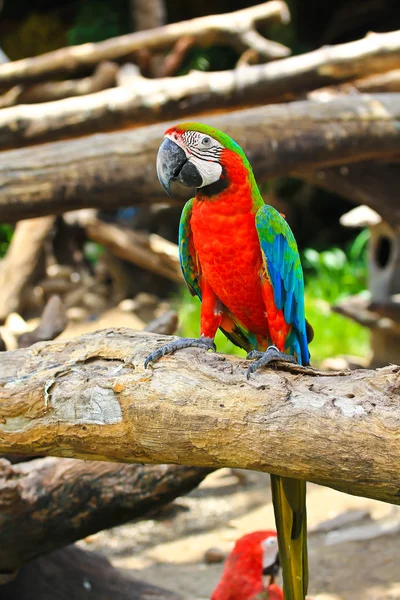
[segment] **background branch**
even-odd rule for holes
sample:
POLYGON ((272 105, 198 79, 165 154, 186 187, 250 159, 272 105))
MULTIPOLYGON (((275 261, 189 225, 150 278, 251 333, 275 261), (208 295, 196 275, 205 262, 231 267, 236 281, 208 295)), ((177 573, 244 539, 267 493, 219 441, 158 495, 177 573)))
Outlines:
MULTIPOLYGON (((171 123, 163 123, 152 126, 38 146, 33 153, 30 148, 0 153, 0 221, 7 221, 89 207, 109 207, 166 201, 166 197, 158 183, 155 171, 155 157, 164 132, 171 123)), ((259 181, 304 170, 308 171, 334 165, 342 165, 344 161, 354 162, 391 157, 400 154, 400 131, 398 127, 400 116, 400 94, 384 94, 373 96, 347 96, 324 103, 305 101, 262 107, 209 116, 206 122, 225 131, 241 145, 247 154, 259 181)), ((193 118, 202 121, 203 117, 193 118)))
POLYGON ((128 465, 47 457, 11 466, 5 459, 0 461, 0 536, 3 542, 0 548, 0 572, 11 572, 26 562, 99 531, 124 523, 133 519, 144 518, 152 511, 160 509, 178 496, 184 495, 199 485, 211 469, 170 465, 128 465))
POLYGON ((226 14, 207 16, 113 38, 97 43, 90 43, 64 48, 35 57, 23 59, 9 63, 0 66, 0 87, 9 87, 20 83, 35 82, 61 75, 69 75, 92 69, 100 62, 107 60, 120 61, 129 57, 134 53, 145 49, 155 51, 169 48, 184 35, 195 36, 198 45, 210 46, 217 43, 231 43, 240 37, 242 33, 251 29, 258 25, 274 21, 286 23, 290 18, 287 6, 282 0, 273 0, 269 2, 226 14))
POLYGON ((136 74, 129 76, 121 75, 125 85, 80 98, 70 98, 40 106, 19 105, 2 111, 0 115, 0 148, 4 149, 30 143, 36 143, 93 132, 104 131, 153 122, 171 118, 179 119, 184 115, 230 107, 237 107, 291 100, 308 91, 325 85, 338 83, 395 68, 400 62, 400 31, 373 35, 358 41, 325 48, 264 65, 254 65, 221 72, 203 72, 194 71, 185 76, 172 78, 148 79, 136 74))

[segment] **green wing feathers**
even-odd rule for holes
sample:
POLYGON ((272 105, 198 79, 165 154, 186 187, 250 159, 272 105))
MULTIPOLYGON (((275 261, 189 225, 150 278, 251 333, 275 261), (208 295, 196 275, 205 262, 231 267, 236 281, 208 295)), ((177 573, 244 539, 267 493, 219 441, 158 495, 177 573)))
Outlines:
POLYGON ((192 234, 190 224, 191 213, 194 200, 194 197, 185 204, 181 217, 179 228, 179 245, 180 265, 186 283, 192 295, 197 295, 201 301, 200 276, 199 267, 192 241, 192 234))

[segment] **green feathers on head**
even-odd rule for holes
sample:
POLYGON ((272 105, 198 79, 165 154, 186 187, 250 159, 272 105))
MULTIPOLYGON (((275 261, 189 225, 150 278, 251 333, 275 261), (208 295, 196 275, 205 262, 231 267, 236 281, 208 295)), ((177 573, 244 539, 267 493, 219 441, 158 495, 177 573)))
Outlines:
POLYGON ((178 125, 177 129, 184 131, 197 131, 206 134, 215 139, 226 148, 237 153, 239 155, 247 162, 248 162, 247 158, 244 152, 240 146, 230 137, 222 131, 207 125, 194 122, 187 122, 178 125))

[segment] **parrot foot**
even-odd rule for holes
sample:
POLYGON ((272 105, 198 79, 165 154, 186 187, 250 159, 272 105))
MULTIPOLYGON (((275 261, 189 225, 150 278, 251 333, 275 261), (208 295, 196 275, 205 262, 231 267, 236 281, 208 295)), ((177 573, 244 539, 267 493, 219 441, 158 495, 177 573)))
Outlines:
POLYGON ((255 359, 253 363, 250 366, 247 371, 247 379, 250 379, 251 374, 253 373, 261 367, 267 365, 272 362, 279 361, 287 362, 297 364, 296 359, 292 356, 279 351, 275 346, 269 346, 265 352, 262 352, 254 350, 247 355, 246 359, 255 359))
POLYGON ((163 346, 149 355, 145 360, 144 367, 147 368, 149 364, 156 362, 165 355, 173 353, 180 349, 195 347, 203 348, 209 350, 216 351, 216 347, 213 338, 203 337, 198 338, 182 338, 163 346))

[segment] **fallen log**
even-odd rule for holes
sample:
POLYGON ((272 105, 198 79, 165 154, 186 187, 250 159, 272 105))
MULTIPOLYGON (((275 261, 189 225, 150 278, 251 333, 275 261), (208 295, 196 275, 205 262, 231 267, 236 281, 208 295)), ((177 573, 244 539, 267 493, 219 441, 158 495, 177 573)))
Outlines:
POLYGON ((255 65, 222 72, 192 72, 182 77, 147 79, 137 75, 129 77, 131 83, 81 98, 71 98, 42 106, 21 105, 3 110, 0 115, 0 150, 30 143, 39 143, 101 131, 107 131, 132 126, 157 122, 164 119, 178 118, 195 113, 230 107, 238 107, 292 100, 311 89, 395 68, 400 62, 400 31, 383 34, 376 34, 355 42, 325 48, 264 65, 255 65))
POLYGON ((157 235, 134 231, 119 225, 107 223, 99 219, 91 219, 85 226, 86 235, 92 240, 106 247, 111 252, 120 258, 133 263, 140 267, 179 283, 184 283, 180 265, 177 245, 168 241, 157 235))
POLYGON ((62 75, 70 75, 93 69, 101 61, 122 61, 130 57, 135 53, 142 50, 159 51, 170 48, 180 38, 185 35, 195 36, 198 46, 210 46, 217 43, 233 45, 240 51, 257 43, 257 51, 262 51, 265 59, 280 58, 289 54, 290 50, 283 45, 267 40, 260 35, 252 40, 245 36, 251 31, 256 32, 256 26, 275 21, 287 23, 290 18, 287 6, 282 0, 274 0, 256 6, 225 14, 202 17, 109 39, 96 43, 90 43, 64 48, 35 57, 23 59, 9 63, 0 66, 0 87, 10 87, 16 84, 40 81, 62 75))
MULTIPOLYGON (((165 130, 172 123, 164 123, 132 130, 85 137, 80 139, 41 145, 33 151, 29 148, 0 153, 0 221, 4 222, 47 214, 57 214, 80 208, 128 206, 153 202, 165 202, 167 198, 157 180, 155 169, 155 158, 165 130)), ((345 163, 388 158, 400 154, 400 131, 397 124, 400 118, 400 94, 347 96, 324 103, 305 101, 262 107, 210 116, 206 120, 209 124, 224 130, 238 142, 246 152, 259 181, 304 170, 308 171, 345 163)), ((195 119, 205 121, 200 116, 195 119)))
POLYGON ((123 573, 112 566, 108 559, 96 553, 85 551, 75 546, 70 546, 40 558, 24 566, 13 580, 5 585, 0 585, 0 600, 64 600, 68 598, 75 600, 86 600, 91 597, 100 600, 165 600, 183 600, 181 596, 177 594, 138 580, 123 573))
POLYGON ((102 530, 125 523, 131 520, 146 518, 152 512, 166 505, 177 497, 185 494, 197 487, 211 470, 206 468, 171 465, 129 465, 48 457, 11 465, 5 459, 0 459, 0 535, 3 542, 0 548, 0 573, 12 572, 24 563, 102 530))
POLYGON ((41 83, 28 86, 20 85, 13 87, 0 98, 0 107, 1 109, 19 104, 24 104, 47 103, 75 96, 82 96, 96 93, 102 90, 113 87, 116 83, 119 66, 111 62, 107 61, 99 64, 92 75, 83 79, 77 79, 58 82, 53 82, 41 83))
POLYGON ((50 216, 46 216, 32 220, 20 221, 17 225, 11 242, 5 257, 0 263, 0 322, 3 322, 11 312, 18 312, 20 308, 24 290, 29 283, 33 273, 37 265, 43 248, 43 244, 54 223, 54 217, 50 216))
POLYGON ((181 351, 146 370, 143 365, 146 355, 172 338, 127 330, 106 330, 72 340, 37 344, 29 349, 0 353, 0 453, 43 454, 90 459, 130 462, 191 464, 200 466, 245 468, 301 478, 354 494, 400 504, 399 490, 400 442, 398 434, 400 423, 400 367, 392 366, 376 371, 363 370, 330 374, 285 364, 281 370, 267 369, 246 380, 247 361, 236 357, 211 354, 195 349, 181 351))

